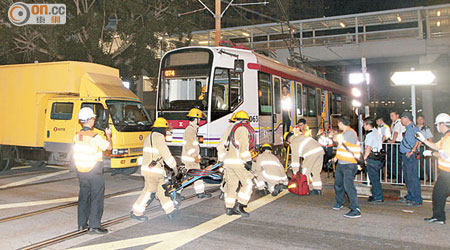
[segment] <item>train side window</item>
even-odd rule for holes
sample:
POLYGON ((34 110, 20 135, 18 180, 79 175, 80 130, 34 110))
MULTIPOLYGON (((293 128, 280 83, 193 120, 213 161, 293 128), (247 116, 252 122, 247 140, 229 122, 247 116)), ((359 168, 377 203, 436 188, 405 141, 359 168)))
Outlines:
POLYGON ((302 100, 302 85, 299 83, 297 83, 296 92, 296 114, 299 116, 303 115, 302 114, 302 107, 303 109, 302 100))
MULTIPOLYGON (((104 110, 105 110, 102 104, 98 103, 83 103, 81 107, 82 108, 87 107, 91 108, 96 116, 94 127, 100 130, 104 130, 107 126, 106 116, 105 118, 104 115, 104 110)), ((126 114, 128 116, 132 114, 126 114)))
POLYGON ((335 98, 335 104, 336 108, 335 110, 336 114, 342 114, 342 99, 341 95, 337 95, 336 93, 335 98))
POLYGON ((242 103, 243 99, 243 90, 242 77, 242 73, 238 73, 231 69, 230 72, 230 106, 232 111, 233 111, 242 103))
POLYGON ((278 78, 274 78, 274 99, 275 113, 280 114, 281 114, 281 100, 280 83, 280 79, 278 78))
POLYGON ((267 74, 259 72, 258 79, 258 87, 259 109, 259 114, 262 115, 272 115, 272 93, 271 78, 269 74, 267 74))
POLYGON ((316 106, 316 92, 314 88, 303 85, 303 94, 305 99, 305 103, 303 115, 307 117, 315 117, 317 113, 316 106))
POLYGON ((52 104, 51 116, 49 117, 54 120, 70 120, 72 119, 73 109, 74 104, 73 103, 63 102, 56 102, 52 104))

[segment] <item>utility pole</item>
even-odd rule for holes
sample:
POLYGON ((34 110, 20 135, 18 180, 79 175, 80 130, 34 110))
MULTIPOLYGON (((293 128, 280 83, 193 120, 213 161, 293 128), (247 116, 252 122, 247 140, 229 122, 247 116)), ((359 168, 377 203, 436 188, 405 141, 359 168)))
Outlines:
POLYGON ((215 0, 215 46, 219 46, 221 38, 221 0, 215 0))

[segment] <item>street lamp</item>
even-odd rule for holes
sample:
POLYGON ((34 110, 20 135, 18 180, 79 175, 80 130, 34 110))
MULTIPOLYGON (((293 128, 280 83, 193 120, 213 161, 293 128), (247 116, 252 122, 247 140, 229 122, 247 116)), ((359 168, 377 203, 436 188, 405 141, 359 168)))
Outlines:
MULTIPOLYGON (((364 74, 362 73, 350 73, 349 76, 349 83, 352 85, 356 85, 360 84, 364 82, 364 74)), ((367 84, 370 84, 370 74, 368 73, 366 73, 366 76, 367 84)))
POLYGON ((395 72, 391 77, 392 82, 397 86, 411 86, 411 99, 412 113, 415 124, 416 121, 416 106, 415 85, 432 85, 436 77, 431 71, 416 71, 413 67, 410 71, 395 72))

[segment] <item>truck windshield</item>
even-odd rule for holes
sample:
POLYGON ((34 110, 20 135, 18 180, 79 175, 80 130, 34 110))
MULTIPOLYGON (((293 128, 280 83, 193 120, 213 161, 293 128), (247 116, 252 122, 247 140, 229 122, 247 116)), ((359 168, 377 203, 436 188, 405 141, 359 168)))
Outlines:
POLYGON ((106 101, 114 126, 118 131, 123 132, 146 131, 150 131, 152 123, 149 118, 149 116, 143 107, 141 103, 129 101, 123 101, 109 100, 111 101, 106 101))
POLYGON ((204 110, 207 108, 208 99, 207 90, 208 77, 204 76, 200 76, 198 77, 193 77, 171 78, 170 79, 164 78, 161 83, 160 94, 160 106, 161 110, 188 110, 194 107, 204 110))

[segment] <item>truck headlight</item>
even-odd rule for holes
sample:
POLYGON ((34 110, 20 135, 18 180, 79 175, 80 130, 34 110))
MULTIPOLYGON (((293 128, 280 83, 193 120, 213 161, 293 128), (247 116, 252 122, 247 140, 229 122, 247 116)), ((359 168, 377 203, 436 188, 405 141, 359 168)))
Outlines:
POLYGON ((112 149, 112 155, 121 155, 128 154, 129 150, 128 152, 128 148, 123 148, 125 149, 112 149))

